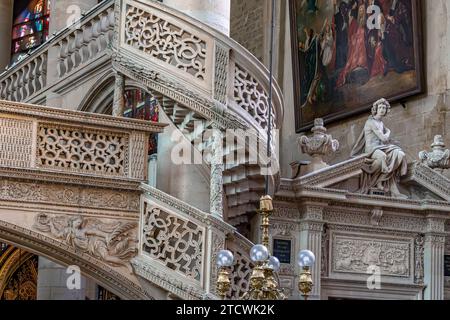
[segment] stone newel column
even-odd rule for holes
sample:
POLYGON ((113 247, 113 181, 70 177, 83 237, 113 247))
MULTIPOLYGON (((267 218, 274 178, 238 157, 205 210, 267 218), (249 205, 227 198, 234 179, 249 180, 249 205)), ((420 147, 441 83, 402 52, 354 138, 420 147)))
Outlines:
MULTIPOLYGON (((311 271, 313 282, 313 286, 310 299, 320 299, 321 291, 321 274, 322 242, 323 224, 324 226, 323 217, 323 211, 326 204, 320 203, 306 202, 302 204, 301 213, 302 211, 302 217, 300 225, 300 244, 299 246, 300 250, 308 249, 314 253, 316 259, 311 271)), ((297 265, 297 275, 300 274, 300 270, 297 265)))
POLYGON ((163 0, 164 4, 196 19, 229 36, 230 32, 230 0, 163 0))
POLYGON ((213 139, 211 147, 211 162, 210 189, 210 210, 211 214, 215 215, 223 219, 223 173, 224 169, 223 158, 223 135, 220 129, 217 125, 213 125, 212 138, 213 139))
POLYGON ((125 94, 125 79, 123 75, 117 72, 115 74, 115 80, 114 95, 113 106, 112 115, 117 117, 122 116, 123 116, 125 109, 124 92, 125 94))
POLYGON ((424 300, 444 300, 444 265, 445 243, 445 219, 429 218, 427 232, 425 235, 424 254, 424 283, 426 287, 424 294, 424 300))
POLYGON ((13 19, 13 0, 2 0, 0 3, 0 56, 0 73, 2 73, 5 67, 10 64, 11 52, 11 39, 13 19))

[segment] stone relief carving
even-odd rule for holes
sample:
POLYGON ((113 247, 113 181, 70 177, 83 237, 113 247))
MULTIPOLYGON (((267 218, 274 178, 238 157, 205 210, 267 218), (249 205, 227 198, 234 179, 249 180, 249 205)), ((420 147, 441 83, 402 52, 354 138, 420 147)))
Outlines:
POLYGON ((40 124, 38 132, 38 138, 37 163, 38 167, 58 169, 60 170, 81 172, 104 175, 122 176, 126 175, 128 164, 128 137, 118 133, 115 134, 106 132, 89 130, 78 128, 71 128, 59 127, 49 124, 40 124))
POLYGON ((157 16, 152 12, 148 12, 128 4, 126 8, 125 29, 125 43, 130 46, 139 50, 178 69, 187 73, 199 80, 205 81, 207 71, 206 68, 207 42, 195 35, 185 30, 180 26, 169 22, 157 16))
MULTIPOLYGON (((268 95, 257 79, 252 76, 248 71, 236 64, 235 66, 234 89, 234 97, 237 105, 251 115, 260 126, 261 128, 266 129, 268 126, 268 120, 269 110, 268 95)), ((271 117, 273 130, 275 127, 275 116, 273 108, 271 117)))
POLYGON ((337 272, 356 273, 366 274, 368 267, 374 265, 380 267, 383 275, 402 277, 410 277, 410 244, 406 242, 383 240, 377 240, 358 238, 335 236, 333 240, 333 271, 337 272))
POLYGON ((204 230, 199 226, 189 221, 170 214, 157 207, 146 204, 144 209, 142 247, 143 251, 169 268, 173 270, 178 271, 195 280, 200 281, 202 271, 202 263, 203 241, 204 230))
POLYGON ((360 181, 360 193, 369 193, 377 190, 389 194, 393 197, 400 198, 408 198, 401 194, 398 188, 398 182, 400 177, 406 175, 407 171, 407 166, 406 155, 398 145, 399 143, 391 139, 391 131, 383 125, 382 118, 386 116, 390 110, 390 105, 388 101, 384 99, 380 99, 373 104, 372 110, 372 114, 366 122, 365 126, 352 151, 351 156, 362 154, 366 154, 366 164, 363 168, 363 172, 360 181))
POLYGON ((33 228, 42 232, 49 233, 54 237, 61 240, 70 246, 80 251, 114 266, 126 266, 130 268, 129 260, 137 254, 137 241, 135 234, 137 223, 131 222, 117 222, 107 223, 103 222, 98 219, 85 218, 81 216, 55 216, 51 217, 45 213, 41 213, 36 216, 33 228))
POLYGON ((450 150, 445 149, 445 145, 443 137, 441 135, 437 135, 434 137, 434 141, 431 147, 432 151, 429 152, 425 151, 421 151, 419 154, 419 158, 421 163, 439 172, 441 172, 446 169, 450 169, 450 150))
POLYGON ((231 274, 231 292, 228 297, 232 299, 240 299, 244 293, 248 290, 249 286, 249 280, 254 266, 251 261, 247 254, 242 252, 238 249, 228 249, 232 251, 235 258, 235 262, 232 269, 231 274))
POLYGON ((419 284, 423 284, 424 278, 424 236, 420 233, 415 239, 415 257, 414 268, 415 274, 414 279, 415 283, 419 284))
POLYGON ((310 131, 314 134, 310 139, 306 136, 301 136, 299 139, 299 144, 302 152, 309 155, 313 158, 312 162, 306 166, 304 174, 310 173, 329 166, 322 160, 324 156, 337 152, 339 148, 339 143, 337 140, 333 139, 331 135, 326 134, 327 130, 324 126, 324 121, 320 118, 314 120, 314 126, 310 131))
POLYGON ((77 206, 101 208, 111 208, 138 212, 139 208, 139 196, 138 192, 119 191, 96 188, 86 188, 68 185, 64 185, 27 182, 9 179, 2 179, 0 182, 0 199, 7 200, 11 200, 27 202, 35 202, 54 203, 77 206))

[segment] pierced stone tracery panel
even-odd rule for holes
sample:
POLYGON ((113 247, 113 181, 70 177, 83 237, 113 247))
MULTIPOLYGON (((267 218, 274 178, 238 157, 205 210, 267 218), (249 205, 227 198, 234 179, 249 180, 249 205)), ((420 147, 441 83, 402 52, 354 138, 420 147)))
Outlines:
POLYGON ((159 261, 172 270, 181 272, 188 277, 198 281, 202 280, 201 279, 203 243, 204 229, 189 221, 163 211, 159 208, 146 204, 145 207, 143 231, 143 250, 153 258, 159 261))
MULTIPOLYGON (((257 79, 252 76, 248 71, 236 64, 235 66, 234 89, 234 98, 239 107, 240 107, 250 114, 260 126, 264 129, 268 126, 269 106, 269 99, 268 95, 257 79)), ((272 108, 272 128, 275 128, 275 115, 272 108)))
POLYGON ((112 176, 126 176, 128 168, 128 136, 118 133, 110 133, 79 128, 58 127, 50 124, 40 124, 38 131, 37 160, 37 166, 43 168, 48 168, 112 176))
POLYGON ((125 29, 125 44, 126 44, 172 66, 189 74, 198 80, 205 81, 207 72, 206 68, 207 46, 206 41, 176 25, 159 17, 152 13, 128 4, 126 8, 125 29))

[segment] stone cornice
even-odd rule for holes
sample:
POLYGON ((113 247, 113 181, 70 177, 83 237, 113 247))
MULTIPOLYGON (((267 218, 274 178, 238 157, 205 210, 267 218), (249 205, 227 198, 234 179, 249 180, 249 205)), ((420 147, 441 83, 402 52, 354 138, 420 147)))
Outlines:
POLYGON ((0 177, 12 178, 29 181, 37 181, 58 183, 74 185, 101 187, 120 190, 120 189, 138 191, 141 181, 137 179, 123 178, 125 177, 115 178, 100 176, 96 176, 89 174, 68 173, 46 169, 16 168, 10 167, 8 168, 0 167, 0 177))
POLYGON ((292 191, 289 196, 282 192, 280 196, 276 195, 276 200, 295 200, 298 202, 308 201, 321 202, 327 202, 331 201, 341 203, 379 207, 417 210, 428 213, 428 211, 433 211, 437 214, 450 212, 450 205, 447 201, 427 200, 420 200, 400 199, 382 196, 368 195, 353 193, 343 190, 330 189, 312 186, 304 186, 296 190, 296 192, 292 191))
POLYGON ((28 117, 38 118, 39 120, 54 121, 65 124, 82 126, 93 125, 97 128, 111 129, 112 128, 120 131, 124 129, 129 129, 141 132, 157 133, 162 132, 167 124, 152 122, 144 120, 132 119, 121 117, 115 117, 107 115, 88 113, 89 112, 76 111, 22 103, 0 100, 0 112, 7 114, 18 115, 28 117))

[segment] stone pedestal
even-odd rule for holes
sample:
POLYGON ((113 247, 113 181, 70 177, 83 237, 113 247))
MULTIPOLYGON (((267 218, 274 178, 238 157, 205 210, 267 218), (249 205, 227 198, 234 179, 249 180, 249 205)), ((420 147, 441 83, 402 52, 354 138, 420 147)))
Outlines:
POLYGON ((229 36, 230 32, 230 0, 185 0, 181 1, 177 0, 163 0, 164 4, 196 19, 229 36))
POLYGON ((13 19, 13 0, 2 0, 0 3, 0 56, 0 73, 2 73, 5 67, 9 65, 11 56, 11 39, 13 19))
MULTIPOLYGON (((300 236, 299 251, 307 249, 313 252, 316 259, 311 271, 313 283, 312 291, 307 299, 314 299, 319 300, 321 293, 321 268, 322 246, 323 220, 323 212, 325 205, 311 202, 302 203, 301 209, 300 236)), ((297 265, 297 275, 299 275, 301 271, 297 265)), ((298 252, 296 252, 296 260, 297 258, 298 252)), ((298 276, 297 281, 298 283, 298 276)))

